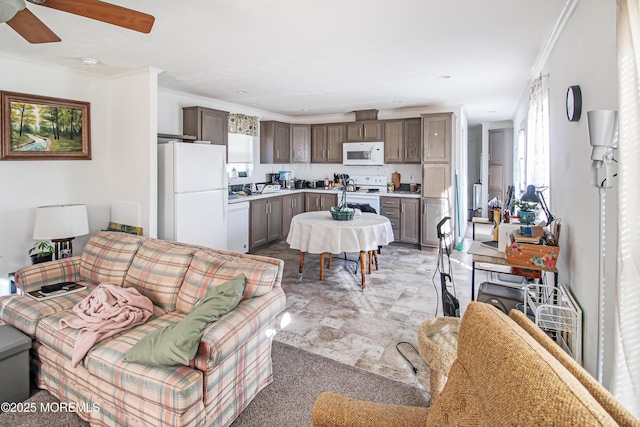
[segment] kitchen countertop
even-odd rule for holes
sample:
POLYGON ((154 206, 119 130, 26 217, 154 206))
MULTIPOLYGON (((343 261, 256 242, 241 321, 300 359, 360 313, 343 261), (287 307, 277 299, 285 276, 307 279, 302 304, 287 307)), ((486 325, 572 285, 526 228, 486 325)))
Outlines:
MULTIPOLYGON (((293 190, 283 189, 275 192, 264 194, 254 194, 247 196, 240 196, 236 198, 229 198, 228 203, 231 204, 254 200, 255 200, 299 193, 309 193, 332 194, 340 195, 342 190, 328 189, 320 189, 307 188, 303 189, 291 189, 293 190)), ((393 192, 391 193, 379 193, 380 196, 388 197, 411 198, 421 198, 421 193, 403 192, 393 192)), ((362 193, 366 195, 371 193, 362 193)))

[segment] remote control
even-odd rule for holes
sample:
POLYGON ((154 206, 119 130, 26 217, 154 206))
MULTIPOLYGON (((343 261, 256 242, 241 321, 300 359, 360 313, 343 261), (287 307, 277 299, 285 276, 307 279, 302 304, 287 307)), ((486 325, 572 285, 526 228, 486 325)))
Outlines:
POLYGON ((42 287, 40 291, 43 293, 49 293, 61 290, 63 285, 63 283, 60 283, 56 284, 48 285, 42 286, 42 287))

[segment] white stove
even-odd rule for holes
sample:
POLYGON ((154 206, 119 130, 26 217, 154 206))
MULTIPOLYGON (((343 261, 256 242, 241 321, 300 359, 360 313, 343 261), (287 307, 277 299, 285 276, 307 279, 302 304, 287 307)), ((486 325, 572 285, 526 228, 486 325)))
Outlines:
POLYGON ((353 204, 368 205, 375 209, 376 213, 380 214, 380 194, 384 194, 387 193, 387 180, 386 176, 350 176, 356 185, 357 191, 353 192, 346 192, 346 198, 347 204, 353 204))

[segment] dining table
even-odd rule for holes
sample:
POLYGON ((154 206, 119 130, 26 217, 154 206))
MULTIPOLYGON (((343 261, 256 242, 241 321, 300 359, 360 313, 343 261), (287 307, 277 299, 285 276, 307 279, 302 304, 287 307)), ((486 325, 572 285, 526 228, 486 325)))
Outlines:
POLYGON ((395 239, 389 218, 372 213, 365 213, 357 210, 352 220, 334 220, 330 211, 317 211, 301 213, 293 217, 286 241, 292 249, 300 250, 299 276, 298 282, 302 281, 305 253, 320 254, 320 280, 324 280, 324 258, 326 253, 330 255, 328 268, 331 268, 332 254, 351 253, 358 253, 361 270, 361 282, 362 290, 366 289, 366 282, 365 267, 367 254, 369 254, 369 272, 371 272, 372 259, 375 259, 377 269, 377 252, 380 247, 390 244, 395 239))

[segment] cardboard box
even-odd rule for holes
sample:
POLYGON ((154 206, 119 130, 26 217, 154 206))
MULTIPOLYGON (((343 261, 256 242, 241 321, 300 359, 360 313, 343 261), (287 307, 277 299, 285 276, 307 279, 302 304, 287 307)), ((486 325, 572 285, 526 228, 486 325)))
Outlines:
POLYGON ((543 270, 555 270, 556 265, 559 253, 559 246, 552 246, 514 242, 506 247, 505 251, 506 259, 509 264, 520 266, 536 268, 543 270))

